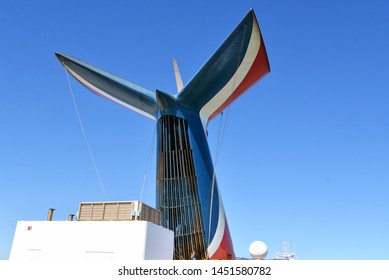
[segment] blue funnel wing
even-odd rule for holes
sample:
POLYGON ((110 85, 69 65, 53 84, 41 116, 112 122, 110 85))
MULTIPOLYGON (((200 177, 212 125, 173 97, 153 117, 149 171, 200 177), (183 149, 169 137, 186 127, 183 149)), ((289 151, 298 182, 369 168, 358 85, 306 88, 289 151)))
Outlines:
POLYGON ((208 122, 223 110, 246 90, 258 80, 270 71, 270 68, 266 51, 255 15, 252 9, 236 28, 188 84, 180 93, 178 97, 180 104, 200 112, 200 116, 202 120, 204 129, 208 122))
POLYGON ((157 111, 156 96, 155 92, 148 90, 119 77, 118 77, 79 60, 70 56, 58 53, 55 53, 57 57, 67 70, 83 85, 96 94, 104 97, 139 113, 154 120, 156 120, 157 111))

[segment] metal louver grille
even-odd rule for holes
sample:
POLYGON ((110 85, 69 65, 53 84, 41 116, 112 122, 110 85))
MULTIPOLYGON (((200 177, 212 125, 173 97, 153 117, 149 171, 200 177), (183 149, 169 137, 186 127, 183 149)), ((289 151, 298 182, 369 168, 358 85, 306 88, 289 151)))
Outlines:
POLYGON ((157 173, 157 209, 161 211, 161 222, 164 227, 174 231, 175 250, 174 259, 206 259, 207 257, 205 246, 205 233, 201 216, 201 207, 198 192, 198 185, 194 167, 193 157, 188 137, 188 126, 186 120, 178 117, 165 115, 160 118, 158 122, 158 159, 157 164, 158 168, 157 173))
POLYGON ((117 202, 84 202, 80 204, 78 215, 78 221, 128 221, 137 220, 148 221, 158 225, 160 225, 160 212, 153 208, 141 202, 135 201, 121 201, 117 202))

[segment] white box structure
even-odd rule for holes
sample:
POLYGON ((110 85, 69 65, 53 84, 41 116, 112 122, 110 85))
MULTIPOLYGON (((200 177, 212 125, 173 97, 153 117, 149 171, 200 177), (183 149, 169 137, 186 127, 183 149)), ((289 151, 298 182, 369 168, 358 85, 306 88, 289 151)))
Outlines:
POLYGON ((169 260, 173 259, 174 238, 174 232, 152 223, 145 221, 18 221, 10 254, 10 260, 122 260, 169 260))

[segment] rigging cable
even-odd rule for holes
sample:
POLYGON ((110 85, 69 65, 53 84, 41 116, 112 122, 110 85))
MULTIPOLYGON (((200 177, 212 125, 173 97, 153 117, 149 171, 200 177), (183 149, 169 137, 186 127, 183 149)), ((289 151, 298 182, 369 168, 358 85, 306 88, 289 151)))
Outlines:
MULTIPOLYGON (((213 201, 214 191, 216 176, 216 164, 218 159, 219 153, 219 147, 217 147, 217 151, 213 171, 212 181, 211 192, 210 211, 208 229, 208 248, 211 243, 210 237, 211 235, 211 228, 213 201)), ((245 32, 243 33, 243 37, 241 41, 239 53, 237 61, 236 67, 237 71, 239 69, 239 65, 241 61, 241 57, 243 49, 243 43, 246 36, 247 31, 247 27, 245 24, 244 29, 245 27, 245 32)), ((217 145, 221 144, 222 136, 224 136, 225 125, 222 134, 221 132, 223 111, 221 114, 221 119, 219 133, 219 141, 217 145)), ((237 88, 236 84, 238 75, 235 73, 233 77, 233 83, 232 88, 234 92, 237 88)), ((228 112, 229 105, 227 108, 227 114, 228 112)), ((218 202, 221 203, 221 201, 218 202)))
MULTIPOLYGON (((154 130, 154 131, 150 147, 148 159, 146 164, 146 168, 144 173, 143 180, 141 188, 140 197, 139 201, 142 202, 144 188, 145 186, 147 175, 147 173, 151 167, 152 158, 154 150, 154 144, 156 132, 157 125, 155 125, 154 130)), ((150 175, 149 177, 151 177, 150 175)))
MULTIPOLYGON (((222 143, 223 140, 229 113, 229 106, 226 110, 226 115, 223 127, 223 119, 224 111, 221 112, 220 119, 218 137, 216 150, 215 155, 215 161, 213 169, 212 182, 211 192, 210 209, 209 221, 208 230, 208 246, 210 245, 211 241, 210 242, 211 229, 212 213, 213 203, 214 189, 216 178, 216 168, 217 164, 220 154, 222 143)), ((221 201, 218 202, 221 203, 221 201)))
POLYGON ((87 138, 83 124, 81 120, 77 104, 74 95, 70 81, 68 73, 65 67, 65 72, 67 79, 69 87, 73 102, 77 117, 83 136, 89 153, 90 157, 96 173, 100 186, 106 200, 108 200, 108 196, 105 188, 103 183, 98 169, 95 160, 87 138))

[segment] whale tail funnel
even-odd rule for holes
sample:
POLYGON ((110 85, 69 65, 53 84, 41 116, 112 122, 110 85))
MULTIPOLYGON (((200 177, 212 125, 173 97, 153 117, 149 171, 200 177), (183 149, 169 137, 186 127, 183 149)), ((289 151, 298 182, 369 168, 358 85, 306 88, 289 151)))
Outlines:
POLYGON ((173 94, 149 90, 67 55, 56 53, 57 57, 66 69, 81 83, 93 92, 137 112, 158 122, 157 127, 157 193, 156 204, 161 213, 163 226, 175 232, 175 259, 234 259, 235 255, 220 192, 215 177, 215 173, 205 131, 209 121, 222 111, 257 81, 271 71, 263 40, 254 11, 250 11, 187 85, 183 85, 176 61, 173 62, 178 94, 173 94))

